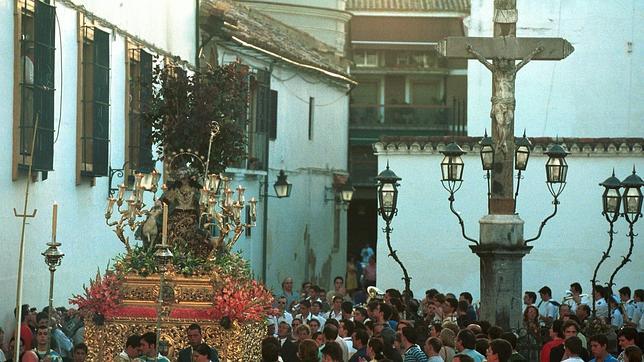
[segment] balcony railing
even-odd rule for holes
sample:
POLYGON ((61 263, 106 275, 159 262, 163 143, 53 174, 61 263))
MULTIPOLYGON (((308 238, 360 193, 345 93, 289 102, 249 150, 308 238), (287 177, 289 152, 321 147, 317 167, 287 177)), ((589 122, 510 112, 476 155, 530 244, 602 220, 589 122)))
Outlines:
POLYGON ((350 127, 353 129, 371 129, 375 128, 382 129, 388 128, 395 129, 405 128, 406 129, 418 128, 427 129, 448 129, 448 114, 450 107, 446 105, 383 105, 361 104, 352 104, 350 107, 350 127))

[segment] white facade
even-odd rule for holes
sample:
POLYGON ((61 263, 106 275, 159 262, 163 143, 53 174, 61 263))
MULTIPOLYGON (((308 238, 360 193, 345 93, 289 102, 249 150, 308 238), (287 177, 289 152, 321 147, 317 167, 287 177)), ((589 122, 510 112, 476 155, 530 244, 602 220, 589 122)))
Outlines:
MULTIPOLYGON (((596 0, 585 2, 558 0, 517 2, 518 14, 517 37, 561 37, 566 39, 575 47, 575 51, 562 61, 533 61, 519 71, 516 80, 516 91, 515 132, 520 135, 525 128, 529 137, 551 136, 572 137, 644 137, 644 110, 642 104, 644 90, 644 2, 637 0, 606 1, 596 0)), ((491 89, 491 73, 475 60, 470 60, 468 70, 468 130, 470 135, 482 135, 485 128, 490 129, 489 116, 491 89)), ((471 18, 468 36, 492 36, 492 1, 482 0, 472 0, 471 18)))
MULTIPOLYGON (((644 26, 644 3, 636 0, 576 2, 553 0, 536 2, 517 2, 518 11, 517 36, 532 37, 563 37, 575 47, 575 51, 563 61, 532 61, 517 73, 516 87, 515 135, 520 136, 525 128, 529 137, 570 137, 591 138, 614 137, 644 137, 644 61, 644 26)), ((394 146, 390 152, 378 148, 379 170, 383 170, 388 160, 391 168, 402 178, 397 216, 393 220, 393 246, 413 277, 412 288, 417 296, 432 287, 444 292, 471 291, 477 300, 479 293, 479 258, 472 253, 461 233, 457 218, 450 212, 447 192, 440 185, 440 162, 443 156, 436 152, 397 150, 394 146)), ((617 178, 624 179, 635 165, 640 176, 644 175, 644 155, 640 147, 638 152, 613 151, 600 154, 577 152, 569 156, 568 186, 560 198, 559 213, 545 226, 542 237, 531 244, 535 247, 523 260, 523 289, 536 291, 546 284, 552 288, 554 298, 559 301, 572 282, 581 282, 585 292, 589 291, 592 272, 608 242, 608 225, 601 213, 601 195, 604 189, 597 185, 607 178, 614 166, 617 178)), ((522 181, 517 203, 518 215, 525 221, 524 238, 534 237, 541 222, 552 210, 551 197, 545 186, 545 157, 534 152, 522 181)), ((456 195, 455 208, 461 212, 468 236, 478 239, 478 220, 487 213, 486 185, 477 150, 465 156, 465 182, 456 195)), ((475 138, 490 130, 491 73, 476 60, 470 60, 468 70, 468 134, 475 138)), ((388 256, 384 234, 380 234, 378 242, 378 288, 402 287, 400 267, 388 256)), ((492 36, 493 1, 473 0, 468 36, 492 36)), ((642 288, 644 251, 637 239, 631 260, 616 277, 617 287, 642 288)), ((627 223, 622 217, 616 224, 615 242, 611 256, 600 269, 598 279, 603 285, 628 249, 627 223)), ((644 224, 640 219, 634 231, 641 234, 644 224)), ((614 145, 619 150, 621 140, 614 145)))
MULTIPOLYGON (((60 25, 56 25, 55 83, 55 123, 61 113, 59 136, 54 148, 54 172, 49 172, 47 180, 31 183, 28 211, 39 209, 36 218, 27 220, 23 302, 41 309, 47 304, 49 274, 41 255, 50 239, 52 203, 58 201, 58 240, 65 255, 56 273, 55 306, 66 305, 68 298, 82 290, 98 269, 104 270, 110 260, 125 249, 103 219, 108 183, 107 177, 98 177, 93 187, 86 179, 77 187, 75 180, 77 69, 77 4, 112 24, 100 26, 112 33, 110 47, 110 162, 113 168, 121 167, 125 158, 125 49, 126 33, 143 41, 160 51, 192 61, 195 52, 194 29, 194 8, 183 6, 176 2, 121 2, 117 6, 99 1, 87 1, 74 4, 59 0, 56 11, 60 25)), ((259 198, 257 224, 250 236, 241 236, 235 247, 250 263, 256 278, 265 277, 269 287, 278 288, 282 278, 288 275, 300 282, 306 278, 329 283, 335 275, 344 273, 346 255, 346 212, 341 208, 336 216, 334 202, 325 203, 325 186, 331 186, 334 173, 347 173, 348 98, 345 85, 329 82, 328 78, 278 63, 271 64, 240 54, 243 61, 253 67, 267 69, 273 66, 271 87, 279 92, 277 138, 269 144, 269 194, 274 194, 272 187, 279 169, 284 169, 293 187, 292 197, 285 199, 269 198, 267 242, 263 244, 264 212, 259 190, 266 172, 241 169, 228 169, 234 184, 240 184, 247 189, 246 196, 259 198), (309 97, 315 98, 312 140, 308 138, 309 97), (339 231, 334 241, 334 228, 339 231)), ((15 300, 21 220, 13 216, 12 207, 22 212, 26 177, 11 181, 14 57, 4 55, 0 60, 0 116, 3 131, 0 136, 0 186, 4 191, 5 210, 0 213, 0 222, 3 232, 0 242, 6 251, 0 257, 0 286, 4 291, 0 300, 0 324, 9 332, 13 330, 15 300)), ((14 2, 0 2, 0 53, 13 54, 14 2)), ((239 55, 227 50, 221 54, 239 55)), ((113 186, 122 181, 114 179, 113 186)))
MULTIPOLYGON (((267 233, 265 262, 261 259, 264 248, 262 244, 262 230, 259 226, 253 230, 253 237, 248 248, 254 251, 250 257, 256 277, 264 277, 268 286, 278 291, 284 278, 293 277, 296 285, 305 281, 320 282, 322 287, 329 287, 335 275, 344 275, 346 266, 346 209, 340 208, 336 218, 336 204, 332 201, 325 202, 325 187, 332 187, 334 173, 343 174, 347 173, 348 117, 348 98, 345 86, 330 82, 327 78, 280 63, 274 63, 271 75, 271 89, 278 92, 277 119, 277 138, 269 142, 269 185, 267 233), (292 187, 291 197, 279 199, 274 197, 273 185, 280 170, 284 170, 292 187), (314 103, 311 139, 309 139, 309 100, 313 96, 314 103)), ((238 58, 255 69, 269 69, 271 65, 257 58, 237 53, 229 49, 220 49, 219 54, 225 54, 224 63, 238 58)), ((258 189, 260 185, 258 179, 248 193, 258 189)), ((263 198, 259 199, 258 210, 263 210, 263 198)))
MULTIPOLYGON (((470 291, 477 301, 479 297, 479 258, 469 247, 470 243, 462 237, 457 218, 450 211, 448 198, 449 194, 441 185, 440 163, 443 156, 439 152, 409 151, 403 146, 386 151, 377 144, 379 169, 384 170, 388 161, 392 170, 401 178, 398 201, 398 215, 393 218, 392 246, 412 277, 411 286, 415 296, 423 298, 425 289, 435 288, 444 293, 470 291)), ((557 215, 546 224, 540 238, 530 244, 535 248, 523 258, 523 289, 536 291, 546 284, 553 290, 553 299, 560 301, 571 283, 580 282, 585 293, 589 291, 594 268, 608 245, 608 224, 602 214, 601 196, 604 189, 597 185, 610 176, 613 167, 618 178, 622 180, 630 174, 634 163, 644 172, 644 154, 641 150, 637 153, 611 154, 592 156, 582 153, 572 153, 567 159, 569 165, 567 186, 561 196, 557 215)), ((535 150, 523 175, 517 202, 517 212, 524 221, 524 239, 535 237, 541 221, 553 212, 552 198, 545 185, 545 156, 535 150)), ((478 222, 487 212, 486 196, 487 186, 477 149, 462 157, 465 164, 462 187, 455 195, 455 208, 464 220, 467 236, 478 240, 479 230, 478 222)), ((377 286, 382 289, 393 288, 403 289, 401 269, 388 254, 384 233, 380 233, 378 241, 377 252, 377 286)), ((621 217, 615 224, 616 233, 611 256, 603 265, 598 274, 598 282, 605 283, 628 249, 628 223, 621 217)), ((644 249, 637 237, 631 261, 620 271, 615 280, 618 288, 628 285, 633 289, 642 288, 644 273, 640 263, 644 258, 644 249)), ((635 224, 635 234, 644 232, 644 220, 635 224)), ((379 230, 385 224, 379 219, 379 230)))
POLYGON ((268 15, 296 29, 307 33, 329 46, 338 54, 343 54, 346 40, 346 26, 352 15, 345 11, 346 4, 346 0, 318 0, 314 1, 304 0, 282 0, 270 2, 249 0, 242 0, 243 3, 268 15))

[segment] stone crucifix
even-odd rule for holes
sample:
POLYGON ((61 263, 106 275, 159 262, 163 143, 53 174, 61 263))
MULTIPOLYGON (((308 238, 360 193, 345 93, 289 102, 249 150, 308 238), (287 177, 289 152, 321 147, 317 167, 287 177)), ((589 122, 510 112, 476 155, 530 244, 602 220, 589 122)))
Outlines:
MULTIPOLYGON (((513 191, 515 138, 514 133, 515 81, 517 72, 529 62, 536 60, 561 60, 573 52, 573 46, 563 38, 516 38, 517 11, 516 0, 494 0, 494 37, 450 37, 438 43, 435 50, 449 58, 476 59, 492 72, 492 103, 490 115, 492 124, 492 135, 496 150, 490 177, 491 185, 489 204, 489 213, 480 219, 480 243, 469 246, 480 258, 480 276, 481 318, 505 329, 515 328, 520 325, 522 318, 522 259, 533 247, 525 244, 523 234, 524 221, 515 212, 515 203, 513 191)), ((470 93, 469 97, 477 96, 470 93)))
POLYGON ((535 60, 561 60, 573 52, 575 48, 563 38, 516 38, 516 25, 517 17, 516 0, 494 0, 494 37, 449 37, 439 42, 436 46, 438 53, 449 58, 476 59, 492 72, 491 127, 496 152, 495 163, 492 173, 490 209, 492 213, 507 214, 514 214, 513 179, 514 137, 515 84, 516 73, 529 62, 535 60))

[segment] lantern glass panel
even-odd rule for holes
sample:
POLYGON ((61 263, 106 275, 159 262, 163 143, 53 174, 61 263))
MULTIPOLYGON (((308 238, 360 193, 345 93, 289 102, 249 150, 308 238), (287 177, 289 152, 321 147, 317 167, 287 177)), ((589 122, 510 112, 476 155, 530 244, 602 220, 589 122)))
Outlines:
POLYGON ((526 169, 530 152, 527 146, 519 146, 516 151, 515 165, 515 169, 520 170, 522 171, 526 169))
POLYGON ((344 202, 349 202, 352 200, 353 194, 354 193, 353 189, 349 189, 345 190, 342 190, 341 195, 343 203, 344 202))
POLYGON ((547 182, 552 183, 562 183, 566 181, 567 164, 564 158, 552 157, 547 161, 546 167, 547 171, 547 182))
POLYGON ((631 214, 635 214, 640 212, 641 208, 642 197, 638 188, 632 187, 626 189, 624 197, 625 212, 631 214))
POLYGON ((394 188, 393 184, 387 183, 388 184, 383 184, 383 185, 380 192, 381 192, 382 198, 382 208, 387 212, 388 212, 393 209, 394 205, 394 188))
POLYGON ((620 203, 620 195, 618 190, 616 189, 607 189, 605 195, 605 210, 603 211, 610 213, 614 213, 619 211, 620 203))
POLYGON ((493 166, 494 160, 494 151, 492 147, 490 146, 483 146, 480 152, 483 170, 491 170, 493 166))

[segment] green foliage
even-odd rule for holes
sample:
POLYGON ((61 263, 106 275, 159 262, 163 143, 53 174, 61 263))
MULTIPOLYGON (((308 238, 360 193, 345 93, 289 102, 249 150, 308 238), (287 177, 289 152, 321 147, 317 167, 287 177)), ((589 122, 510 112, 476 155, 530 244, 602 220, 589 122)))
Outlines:
POLYGON ((163 67, 157 62, 154 72, 154 87, 152 103, 149 111, 144 116, 144 120, 152 127, 151 140, 158 145, 157 152, 160 158, 183 149, 191 149, 207 156, 211 125, 216 121, 219 126, 219 134, 215 137, 210 154, 210 172, 223 172, 227 165, 240 161, 245 155, 246 140, 245 135, 248 92, 248 80, 246 68, 237 63, 215 67, 189 75, 181 68, 167 64, 163 67))
MULTIPOLYGON (((242 258, 241 254, 237 253, 225 253, 217 256, 214 260, 197 257, 179 246, 176 246, 172 248, 173 255, 172 267, 177 274, 182 274, 186 276, 210 275, 215 270, 221 275, 229 275, 234 277, 247 279, 251 277, 249 262, 242 258)), ((128 253, 115 257, 115 268, 117 272, 124 274, 134 273, 144 277, 158 272, 157 269, 154 256, 155 248, 146 248, 137 245, 128 253)))

